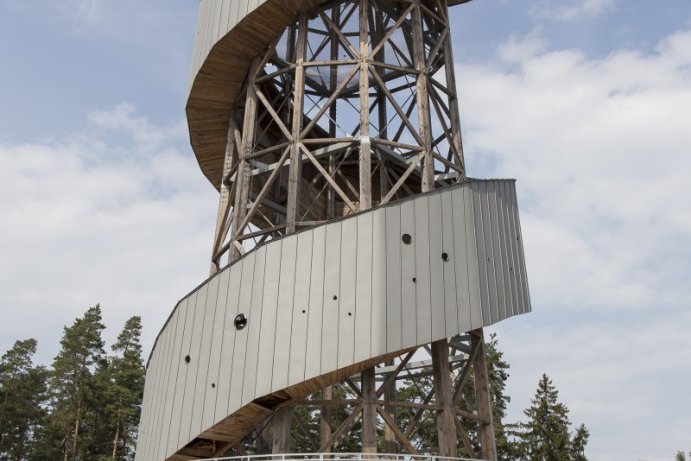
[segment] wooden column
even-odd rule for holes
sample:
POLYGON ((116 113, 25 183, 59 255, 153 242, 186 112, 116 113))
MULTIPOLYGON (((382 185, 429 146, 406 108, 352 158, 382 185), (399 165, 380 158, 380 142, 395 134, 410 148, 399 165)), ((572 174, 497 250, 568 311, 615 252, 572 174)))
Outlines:
MULTIPOLYGON (((450 127, 453 139, 453 143, 459 154, 459 160, 461 164, 462 172, 458 176, 458 181, 462 181, 466 178, 465 167, 465 163, 460 120, 459 106, 455 80, 455 72, 451 41, 451 34, 447 32, 444 42, 443 48, 446 82, 446 87, 449 92, 449 97, 450 127)), ((449 19, 448 6, 444 1, 445 9, 445 18, 447 22, 447 28, 449 27, 448 23, 449 19)))
POLYGON ((231 229, 232 233, 229 257, 231 262, 239 258, 242 254, 237 247, 237 239, 243 230, 238 228, 245 218, 249 195, 250 165, 246 158, 251 154, 254 144, 254 139, 256 126, 257 106, 257 94, 255 85, 253 79, 259 65, 260 58, 255 58, 250 68, 249 75, 250 82, 248 86, 245 102, 245 106, 242 136, 242 151, 238 154, 240 155, 236 179, 237 182, 235 203, 233 217, 231 224, 231 229))
MULTIPOLYGON (((320 447, 326 447, 325 452, 332 452, 333 446, 325 446, 331 438, 332 433, 331 422, 331 409, 330 405, 324 405, 321 407, 320 418, 320 447)), ((327 386, 322 391, 322 399, 326 401, 333 399, 333 386, 327 386)))
POLYGON ((486 353, 484 341, 484 333, 483 328, 470 332, 471 342, 472 348, 477 347, 478 349, 474 356, 473 365, 476 398, 478 407, 479 424, 480 428, 479 433, 481 448, 482 459, 492 461, 497 461, 497 455, 492 412, 489 378, 486 361, 486 353))
MULTIPOLYGON (((388 425, 384 425, 384 440, 386 453, 396 453, 398 445, 395 443, 396 437, 392 428, 388 425)), ((397 398, 395 384, 395 380, 384 388, 384 400, 390 402, 395 402, 397 398)), ((397 411, 396 407, 387 404, 384 409, 385 412, 390 415, 392 421, 397 422, 397 411)), ((388 366, 392 366, 395 362, 389 361, 385 364, 388 366)), ((384 378, 386 381, 390 375, 386 374, 384 378)))
POLYGON ((413 11, 413 19, 412 24, 414 61, 417 73, 416 95, 419 129, 419 134, 424 143, 423 147, 425 155, 422 160, 423 166, 421 192, 427 192, 434 189, 434 162, 432 154, 432 147, 431 124, 429 101, 425 51, 423 29, 424 24, 422 18, 422 8, 420 4, 420 0, 414 0, 415 4, 413 11))
POLYGON ((212 262, 210 270, 210 276, 219 271, 222 265, 220 260, 221 256, 217 254, 220 249, 227 230, 231 196, 229 184, 229 175, 232 169, 238 162, 238 154, 235 141, 236 137, 239 133, 235 119, 234 114, 231 114, 227 138, 224 163, 221 183, 216 225, 212 251, 212 262))
POLYGON ((449 351, 448 345, 448 341, 445 339, 432 343, 431 348, 433 365, 434 387, 435 396, 437 405, 441 407, 437 414, 438 443, 439 447, 439 455, 445 457, 457 457, 457 438, 455 420, 455 416, 453 408, 452 387, 448 355, 449 351))
POLYGON ((285 406, 277 410, 274 416, 273 423, 273 434, 272 453, 287 453, 289 452, 291 424, 294 411, 294 407, 290 406, 285 406))
POLYGON ((359 20, 360 46, 360 54, 359 58, 360 66, 360 79, 359 84, 360 106, 360 137, 359 194, 360 210, 365 210, 371 208, 372 204, 371 191, 372 178, 371 169, 371 145, 369 133, 370 116, 369 89, 369 65, 368 61, 369 53, 369 48, 368 44, 369 38, 368 16, 369 16, 369 0, 360 0, 360 16, 359 20))
POLYGON ((302 130, 304 105, 305 75, 305 69, 304 65, 307 43, 307 15, 304 13, 300 15, 297 41, 294 98, 292 126, 292 139, 289 170, 288 185, 288 198, 286 208, 287 212, 286 221, 288 234, 296 231, 296 222, 299 218, 298 214, 299 194, 301 163, 300 134, 302 130))
POLYGON ((377 449, 376 404, 375 405, 376 398, 375 372, 374 368, 367 368, 361 372, 361 383, 363 404, 362 417, 362 453, 376 453, 377 449))

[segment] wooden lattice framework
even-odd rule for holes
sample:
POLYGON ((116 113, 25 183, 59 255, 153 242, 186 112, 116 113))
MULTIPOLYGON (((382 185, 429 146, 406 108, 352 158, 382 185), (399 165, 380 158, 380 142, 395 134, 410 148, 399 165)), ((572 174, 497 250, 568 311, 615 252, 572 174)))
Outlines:
MULTIPOLYGON (((212 274, 258 245, 308 227, 466 179, 449 24, 448 6, 445 0, 337 0, 301 14, 262 54, 254 59, 230 117, 218 215, 212 253, 212 274)), ((321 409, 321 439, 312 450, 325 452, 337 449, 339 439, 360 422, 362 453, 376 453, 379 438, 387 452, 418 453, 413 437, 427 411, 436 413, 439 456, 458 456, 460 447, 469 457, 496 458, 489 389, 482 329, 464 335, 403 352, 399 358, 363 371, 359 376, 325 388, 319 394, 285 402, 241 444, 216 444, 196 447, 197 453, 217 456, 228 453, 244 454, 249 447, 256 452, 287 453, 291 448, 291 424, 296 421, 293 410, 298 405, 321 409), (403 378, 415 384, 420 395, 398 399, 396 383, 403 378), (405 428, 399 427, 395 416, 399 407, 414 410, 414 417, 405 428), (349 416, 335 428, 331 411, 336 407, 345 408, 349 416), (425 391, 419 379, 432 377, 433 387, 425 391), (461 410, 459 400, 475 405, 474 411, 461 410), (474 396, 465 395, 472 375, 474 396), (346 391, 338 393, 349 398, 334 398, 334 387, 346 391), (410 367, 414 356, 419 364, 410 367)))

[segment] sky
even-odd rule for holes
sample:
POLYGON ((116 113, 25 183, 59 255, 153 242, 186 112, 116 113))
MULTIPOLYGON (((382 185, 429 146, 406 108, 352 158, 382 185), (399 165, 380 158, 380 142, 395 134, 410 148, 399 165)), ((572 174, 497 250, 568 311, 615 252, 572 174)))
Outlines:
MULTIPOLYGON (((691 3, 687 0, 632 1, 616 0, 477 0, 452 10, 454 48, 468 175, 479 178, 510 177, 517 181, 533 312, 492 327, 511 366, 508 391, 512 398, 508 421, 521 420, 542 373, 547 373, 557 387, 575 425, 585 423, 592 433, 587 453, 593 461, 671 461, 678 450, 691 451, 691 111, 691 3)), ((9 349, 15 340, 34 336, 39 342, 37 360, 48 365, 58 350, 62 329, 93 304, 101 303, 109 344, 130 315, 142 315, 146 353, 176 301, 206 278, 218 195, 199 171, 189 144, 184 113, 198 2, 189 0, 0 0, 0 352, 9 349)))

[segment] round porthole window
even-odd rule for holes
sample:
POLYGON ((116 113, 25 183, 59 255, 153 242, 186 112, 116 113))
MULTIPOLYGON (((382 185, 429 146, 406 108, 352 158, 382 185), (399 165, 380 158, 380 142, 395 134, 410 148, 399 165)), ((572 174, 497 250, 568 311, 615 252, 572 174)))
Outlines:
POLYGON ((245 328, 247 325, 248 321, 244 314, 241 313, 236 316, 234 320, 234 325, 237 330, 241 330, 245 328))
POLYGON ((413 240, 411 235, 406 233, 402 235, 402 242, 407 245, 409 245, 411 244, 413 240))

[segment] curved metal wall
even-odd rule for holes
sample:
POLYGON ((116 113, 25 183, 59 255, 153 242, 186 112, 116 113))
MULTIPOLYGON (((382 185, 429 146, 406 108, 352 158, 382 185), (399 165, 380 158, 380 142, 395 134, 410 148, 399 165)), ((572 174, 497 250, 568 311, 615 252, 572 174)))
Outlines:
POLYGON ((371 365, 378 358, 492 324, 512 316, 531 311, 514 180, 473 180, 361 213, 273 241, 253 251, 213 277, 179 302, 157 339, 148 364, 136 460, 191 459, 174 455, 197 436, 213 435, 214 439, 231 441, 241 437, 243 424, 250 426, 272 412, 260 403, 263 397, 282 392, 293 399, 310 390, 299 385, 314 380, 321 386, 371 365), (232 322, 238 313, 246 314, 248 327, 238 331, 232 322), (410 245, 402 241, 403 233, 412 236, 410 245))

